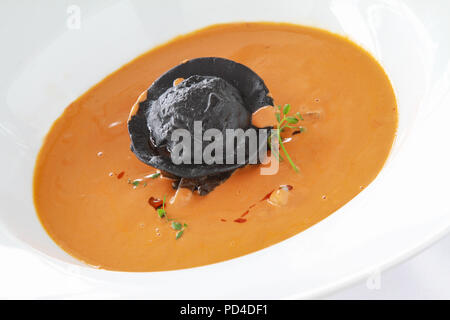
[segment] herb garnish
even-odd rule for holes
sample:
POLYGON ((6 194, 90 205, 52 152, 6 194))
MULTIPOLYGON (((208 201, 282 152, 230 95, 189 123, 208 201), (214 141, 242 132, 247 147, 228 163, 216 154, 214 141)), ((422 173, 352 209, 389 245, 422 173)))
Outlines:
POLYGON ((132 182, 132 184, 135 188, 136 187, 139 185, 140 181, 136 180, 132 182))
MULTIPOLYGON (((270 138, 275 136, 285 156, 294 170, 295 172, 299 172, 298 167, 294 163, 288 153, 284 145, 281 137, 281 133, 285 128, 298 129, 302 132, 304 132, 305 128, 301 126, 295 126, 300 120, 304 120, 302 116, 298 111, 295 115, 291 116, 288 115, 291 108, 290 104, 285 104, 283 107, 277 106, 278 111, 274 114, 277 120, 277 126, 275 130, 272 134, 270 138)), ((271 143, 271 150, 275 155, 279 161, 283 161, 283 157, 279 154, 279 150, 275 150, 274 146, 271 143)))
POLYGON ((163 201, 162 207, 158 208, 157 211, 159 217, 162 218, 168 216, 166 215, 165 206, 166 196, 164 196, 163 201))
POLYGON ((157 209, 158 216, 162 219, 162 218, 166 218, 168 222, 172 221, 171 226, 176 232, 177 230, 176 237, 174 238, 179 239, 183 234, 186 227, 187 229, 187 224, 174 221, 173 220, 168 218, 167 213, 165 209, 166 196, 164 196, 162 206, 157 209))
POLYGON ((182 224, 178 222, 172 222, 172 224, 171 225, 174 230, 181 230, 182 228, 182 224))
MULTIPOLYGON (((138 186, 139 186, 142 181, 143 188, 147 186, 147 182, 142 179, 138 179, 134 180, 128 179, 128 184, 131 184, 135 190, 138 186)), ((145 177, 145 179, 148 178, 155 179, 161 175, 161 173, 159 172, 155 172, 157 173, 154 173, 145 177)), ((123 173, 122 171, 121 175, 123 173)))
POLYGON ((184 231, 185 230, 180 230, 182 231, 178 231, 176 234, 176 241, 178 239, 183 235, 184 231))
POLYGON ((161 173, 159 172, 155 172, 157 173, 154 173, 148 176, 149 178, 154 179, 155 179, 161 175, 161 173))

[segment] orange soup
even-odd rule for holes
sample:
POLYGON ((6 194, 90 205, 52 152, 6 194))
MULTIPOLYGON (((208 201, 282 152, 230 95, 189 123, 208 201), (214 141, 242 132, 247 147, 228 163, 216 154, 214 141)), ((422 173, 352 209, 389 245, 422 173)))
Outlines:
POLYGON ((241 256, 272 245, 299 233, 328 216, 353 198, 378 175, 389 153, 396 133, 397 121, 396 99, 389 80, 382 68, 367 52, 345 38, 317 29, 287 24, 261 23, 237 23, 213 26, 179 37, 144 54, 113 73, 69 105, 48 133, 37 160, 34 179, 34 201, 39 218, 52 239, 68 253, 90 265, 110 270, 131 271, 163 271, 205 265, 241 256), (157 170, 139 161, 131 151, 127 123, 131 108, 143 91, 164 72, 187 59, 212 56, 224 57, 248 66, 264 80, 277 105, 291 104, 293 112, 301 112, 305 130, 286 139, 285 147, 299 169, 297 174, 287 161, 282 161, 276 175, 260 175, 260 166, 254 165, 239 169, 226 181, 204 197, 185 189, 173 190, 170 179, 157 174, 157 170), (177 238, 171 221, 159 217, 152 202, 165 198, 167 217, 185 225, 183 235, 177 238))

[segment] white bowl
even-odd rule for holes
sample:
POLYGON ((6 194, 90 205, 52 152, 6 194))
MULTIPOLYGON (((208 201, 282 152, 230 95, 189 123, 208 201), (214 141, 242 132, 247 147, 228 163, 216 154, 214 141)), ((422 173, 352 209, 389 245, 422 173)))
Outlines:
POLYGON ((0 105, 0 178, 0 238, 0 297, 59 297, 208 298, 290 298, 317 297, 402 261, 447 233, 450 228, 450 211, 447 199, 450 157, 449 141, 450 101, 450 2, 445 0, 423 1, 368 0, 364 1, 312 0, 228 1, 222 4, 206 1, 126 1, 107 2, 82 1, 73 8, 57 2, 49 6, 30 1, 27 7, 12 1, 0 4, 0 31, 2 38, 0 85, 1 96, 0 105), (244 21, 284 21, 323 28, 346 36, 367 49, 383 65, 393 84, 398 100, 400 117, 398 135, 387 163, 375 181, 353 200, 329 217, 304 232, 271 247, 233 260, 197 268, 176 271, 148 273, 128 273, 99 270, 84 265, 68 255, 52 242, 37 219, 32 200, 32 176, 35 159, 47 130, 68 104, 107 75, 141 53, 177 35, 214 23, 244 21), (80 8, 81 29, 77 29, 76 17, 80 8))

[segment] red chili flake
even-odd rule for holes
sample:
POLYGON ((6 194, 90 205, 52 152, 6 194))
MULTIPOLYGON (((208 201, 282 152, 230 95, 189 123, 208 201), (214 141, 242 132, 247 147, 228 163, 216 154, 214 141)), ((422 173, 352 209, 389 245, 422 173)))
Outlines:
POLYGON ((246 211, 240 216, 243 217, 249 213, 249 210, 246 211))
POLYGON ((156 209, 160 208, 163 204, 163 200, 158 199, 153 197, 150 197, 148 201, 149 204, 155 209, 156 209))
POLYGON ((124 176, 125 172, 123 171, 121 172, 117 175, 117 178, 120 179, 124 176))
POLYGON ((226 220, 222 218, 223 219, 219 219, 223 222, 226 222, 226 220))
POLYGON ((239 219, 235 219, 234 222, 241 223, 243 223, 247 221, 246 219, 242 218, 237 218, 239 219))
POLYGON ((273 189, 272 191, 267 194, 266 196, 261 199, 261 201, 263 201, 269 199, 271 195, 274 191, 273 189))

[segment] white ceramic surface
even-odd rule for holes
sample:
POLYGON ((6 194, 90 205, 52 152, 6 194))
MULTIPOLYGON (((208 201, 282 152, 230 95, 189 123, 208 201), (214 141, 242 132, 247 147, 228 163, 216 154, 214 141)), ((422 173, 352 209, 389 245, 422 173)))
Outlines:
POLYGON ((378 0, 286 0, 230 1, 223 5, 215 1, 48 1, 0 2, 0 33, 2 41, 0 55, 0 169, 0 260, 9 262, 0 264, 0 297, 71 297, 75 295, 117 298, 288 298, 316 297, 397 263, 417 252, 448 232, 450 228, 450 212, 447 195, 450 178, 449 120, 450 116, 450 2, 445 0, 422 1, 378 0), (398 99, 400 118, 398 135, 390 157, 378 178, 358 196, 331 216, 306 231, 276 245, 243 257, 212 265, 179 271, 148 273, 121 273, 93 269, 73 259, 53 243, 39 224, 32 204, 32 175, 35 158, 46 132, 68 104, 104 77, 141 53, 177 35, 214 23, 244 21, 283 21, 319 27, 347 36, 371 52, 384 67, 392 82, 398 99), (72 29, 73 6, 80 9, 81 29, 72 29))
POLYGON ((356 284, 333 293, 325 298, 336 300, 361 299, 365 300, 370 299, 383 300, 387 299, 391 300, 404 299, 429 299, 450 300, 450 288, 448 284, 450 283, 450 233, 445 237, 422 252, 405 262, 395 266, 384 272, 378 274, 376 279, 372 277, 360 281, 356 284))

